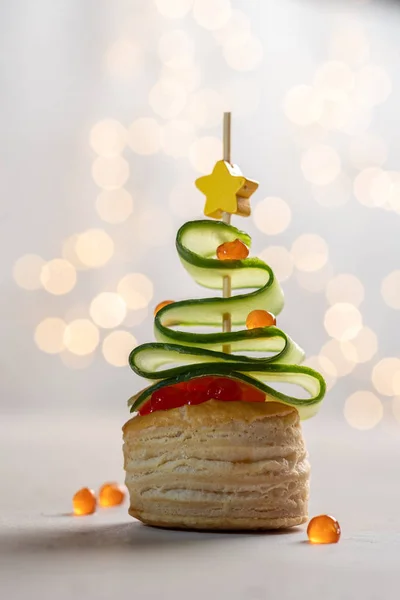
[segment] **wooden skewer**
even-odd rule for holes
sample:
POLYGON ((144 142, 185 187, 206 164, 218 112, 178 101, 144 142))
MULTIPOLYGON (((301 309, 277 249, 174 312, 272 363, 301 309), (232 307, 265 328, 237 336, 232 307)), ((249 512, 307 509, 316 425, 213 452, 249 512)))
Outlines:
MULTIPOLYGON (((223 161, 231 162, 231 112, 224 112, 223 121, 223 161)), ((223 276, 223 297, 227 298, 231 297, 231 278, 228 276, 223 276)), ((223 316, 223 322, 222 324, 224 333, 231 331, 231 317, 230 313, 225 313, 223 316)), ((231 214, 223 211, 222 220, 225 223, 230 224, 231 220, 231 214)), ((223 352, 230 353, 231 349, 229 344, 223 344, 223 352)))

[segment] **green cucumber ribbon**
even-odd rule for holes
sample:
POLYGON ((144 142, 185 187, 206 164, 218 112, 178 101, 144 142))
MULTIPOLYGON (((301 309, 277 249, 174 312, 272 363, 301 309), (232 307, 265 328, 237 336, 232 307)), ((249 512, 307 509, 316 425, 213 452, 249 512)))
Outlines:
POLYGON ((245 382, 265 392, 267 401, 278 401, 295 407, 303 419, 309 418, 317 412, 326 390, 326 385, 322 376, 311 368, 299 365, 304 358, 304 352, 290 337, 277 327, 262 327, 249 330, 243 329, 249 312, 258 309, 267 310, 276 315, 282 310, 284 301, 283 292, 271 268, 259 258, 249 258, 242 260, 219 260, 215 258, 216 248, 221 244, 238 239, 250 247, 252 239, 245 233, 221 221, 201 220, 186 223, 178 230, 176 241, 176 247, 183 266, 196 282, 206 288, 222 290, 224 276, 230 276, 232 290, 247 290, 228 298, 218 297, 178 301, 165 306, 155 315, 154 328, 156 343, 141 344, 130 353, 129 362, 134 372, 143 377, 156 382, 129 400, 133 413, 149 399, 153 392, 163 387, 206 375, 227 376, 245 382), (294 385, 306 391, 309 397, 304 398, 301 394, 292 395, 276 389, 269 383, 294 385), (234 331, 224 334, 221 330, 223 316, 226 312, 230 314, 234 331), (192 328, 208 328, 211 332, 194 332, 192 328), (222 349, 228 343, 232 353, 228 354, 222 349), (250 352, 257 356, 246 356, 250 352))

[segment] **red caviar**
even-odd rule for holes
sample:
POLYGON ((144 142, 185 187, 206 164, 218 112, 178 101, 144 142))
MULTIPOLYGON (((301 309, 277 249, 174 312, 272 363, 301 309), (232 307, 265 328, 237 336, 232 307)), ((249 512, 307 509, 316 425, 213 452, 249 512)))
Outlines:
POLYGON ((163 301, 158 304, 157 305, 154 310, 154 314, 155 316, 158 312, 160 310, 166 306, 175 302, 172 300, 166 300, 164 301, 163 301))
POLYGON ((100 506, 104 508, 115 506, 122 504, 125 498, 125 488, 122 486, 114 482, 110 482, 102 485, 98 493, 98 501, 100 506))
POLYGON ((218 246, 216 253, 219 260, 242 260, 248 257, 249 251, 246 245, 238 239, 231 242, 226 242, 218 246))
POLYGON ((262 327, 268 327, 276 324, 276 320, 275 316, 271 313, 267 311, 263 310, 254 310, 249 313, 246 320, 246 325, 247 329, 252 329, 262 327))
POLYGON ((94 491, 88 488, 82 488, 75 493, 72 500, 74 514, 80 516, 88 515, 94 513, 96 509, 96 497, 94 491))
POLYGON ((312 518, 308 525, 307 534, 310 542, 314 544, 327 544, 336 543, 339 541, 341 534, 341 529, 337 520, 332 516, 324 514, 312 518))
POLYGON ((205 376, 196 378, 170 386, 164 387, 154 392, 151 397, 138 411, 140 415, 145 415, 158 410, 166 410, 179 407, 185 405, 197 405, 212 399, 220 401, 230 401, 265 402, 265 394, 256 388, 241 381, 229 377, 211 376, 205 376))

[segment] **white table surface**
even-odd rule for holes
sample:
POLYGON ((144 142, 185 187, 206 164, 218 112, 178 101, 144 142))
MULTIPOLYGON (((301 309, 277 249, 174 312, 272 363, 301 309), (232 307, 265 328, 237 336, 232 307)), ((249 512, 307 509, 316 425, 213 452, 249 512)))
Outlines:
POLYGON ((128 516, 126 506, 100 511, 89 517, 72 517, 68 514, 73 491, 85 485, 96 487, 106 480, 122 480, 120 434, 121 420, 115 416, 83 418, 2 416, 0 426, 0 597, 8 600, 31 598, 66 600, 72 598, 98 599, 109 598, 213 600, 223 598, 234 600, 345 599, 384 600, 400 597, 400 448, 396 431, 355 432, 344 425, 323 426, 316 420, 305 427, 313 471, 310 515, 332 513, 342 525, 342 539, 337 545, 313 546, 306 542, 305 526, 289 532, 272 534, 223 534, 167 531, 146 527, 128 516))

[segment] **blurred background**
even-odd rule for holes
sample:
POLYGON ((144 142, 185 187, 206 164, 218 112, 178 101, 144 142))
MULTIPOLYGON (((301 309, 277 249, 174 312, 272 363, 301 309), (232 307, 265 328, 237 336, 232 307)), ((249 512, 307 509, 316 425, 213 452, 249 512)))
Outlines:
POLYGON ((247 177, 259 180, 260 188, 252 198, 253 215, 247 219, 233 218, 233 223, 253 236, 253 250, 274 268, 286 294, 286 306, 277 323, 307 350, 307 363, 324 373, 330 390, 320 414, 320 422, 340 421, 346 429, 379 430, 400 427, 400 360, 399 356, 400 296, 399 236, 400 212, 400 138, 397 133, 400 86, 399 50, 400 6, 395 2, 374 1, 248 0, 16 0, 1 3, 0 109, 1 247, 1 412, 47 415, 111 414, 122 421, 128 414, 125 400, 144 385, 127 367, 127 355, 135 345, 152 339, 153 308, 161 300, 208 296, 181 268, 174 246, 175 232, 184 221, 201 217, 204 200, 192 183, 221 157, 222 111, 233 111, 232 157, 247 177))

